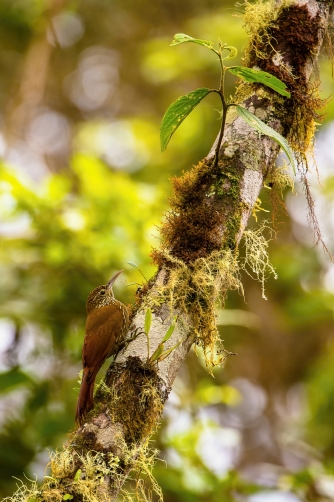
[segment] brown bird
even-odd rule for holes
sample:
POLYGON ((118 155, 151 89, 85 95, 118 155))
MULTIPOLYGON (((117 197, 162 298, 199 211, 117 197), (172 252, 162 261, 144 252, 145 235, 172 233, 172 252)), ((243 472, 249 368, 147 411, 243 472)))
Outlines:
POLYGON ((119 271, 110 280, 107 285, 103 285, 96 288, 89 294, 86 305, 87 316, 84 342, 82 351, 83 373, 80 391, 78 399, 75 419, 82 426, 85 414, 93 408, 93 394, 95 378, 99 370, 106 359, 116 352, 120 344, 124 339, 129 320, 127 307, 122 303, 115 299, 112 286, 117 278, 123 271, 119 271))

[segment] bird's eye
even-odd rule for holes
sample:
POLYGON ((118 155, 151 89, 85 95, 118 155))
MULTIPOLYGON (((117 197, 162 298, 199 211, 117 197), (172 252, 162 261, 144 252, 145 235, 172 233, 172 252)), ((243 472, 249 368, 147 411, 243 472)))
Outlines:
POLYGON ((105 295, 105 291, 101 291, 100 293, 101 295, 105 295))

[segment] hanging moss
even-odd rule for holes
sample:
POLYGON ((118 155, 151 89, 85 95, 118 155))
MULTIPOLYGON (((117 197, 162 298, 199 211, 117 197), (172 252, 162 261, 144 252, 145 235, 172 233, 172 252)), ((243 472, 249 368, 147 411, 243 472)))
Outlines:
MULTIPOLYGON (((317 241, 322 243, 324 250, 331 256, 323 240, 318 222, 315 213, 315 206, 313 197, 311 193, 307 176, 309 169, 309 158, 313 159, 313 141, 316 124, 322 117, 319 111, 328 102, 319 98, 319 87, 320 81, 316 78, 310 78, 309 72, 315 69, 309 66, 316 60, 320 36, 327 40, 328 51, 332 54, 332 45, 329 30, 323 26, 320 11, 314 17, 310 14, 307 5, 296 4, 289 0, 282 0, 280 4, 273 0, 261 0, 253 4, 246 0, 244 22, 249 39, 245 54, 245 63, 251 67, 255 66, 274 75, 286 83, 291 94, 291 99, 284 99, 268 89, 266 91, 275 110, 275 114, 283 127, 282 135, 286 137, 295 154, 308 205, 308 220, 313 226, 317 241)), ((242 83, 237 91, 239 97, 250 92, 250 87, 258 93, 263 91, 260 84, 249 86, 242 83)))

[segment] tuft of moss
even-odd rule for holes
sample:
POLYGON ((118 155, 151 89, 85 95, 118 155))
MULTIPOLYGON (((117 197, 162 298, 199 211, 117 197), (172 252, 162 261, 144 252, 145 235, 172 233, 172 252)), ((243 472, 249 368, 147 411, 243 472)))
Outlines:
POLYGON ((113 423, 121 423, 124 428, 124 437, 127 444, 134 444, 143 437, 148 437, 154 431, 157 426, 157 420, 161 415, 164 403, 167 398, 167 393, 161 394, 159 390, 162 386, 155 368, 140 359, 136 357, 129 357, 125 364, 114 363, 112 370, 106 377, 106 384, 111 397, 108 401, 108 406, 107 413, 113 423))
POLYGON ((207 364, 210 370, 215 366, 222 363, 226 358, 227 353, 224 349, 217 330, 215 310, 218 304, 223 304, 229 290, 238 290, 243 293, 242 285, 239 276, 239 267, 237 255, 233 250, 227 248, 211 252, 207 257, 199 258, 190 265, 178 258, 173 257, 170 252, 164 251, 164 259, 168 273, 168 278, 165 284, 158 287, 154 294, 169 305, 171 313, 181 312, 185 313, 190 317, 195 343, 203 348, 207 364))
MULTIPOLYGON (((160 267, 166 265, 170 266, 171 262, 166 261, 166 250, 172 256, 190 265, 200 258, 204 258, 226 246, 234 249, 236 244, 231 237, 230 228, 227 224, 230 214, 241 213, 240 200, 240 181, 243 171, 238 166, 238 153, 231 159, 226 156, 226 162, 214 166, 212 161, 202 161, 190 171, 177 178, 172 178, 173 194, 170 200, 171 209, 167 215, 160 229, 162 239, 161 250, 155 250, 151 253, 154 263, 160 267)), ((235 226, 234 239, 240 229, 236 227, 238 222, 234 221, 230 225, 235 226)))
MULTIPOLYGON (((314 61, 318 51, 320 36, 327 40, 328 49, 331 54, 332 43, 329 29, 325 30, 322 22, 320 10, 316 16, 311 16, 306 5, 298 4, 289 0, 281 0, 279 4, 274 0, 260 0, 254 4, 246 0, 244 20, 246 30, 248 34, 248 45, 245 51, 245 62, 248 67, 257 67, 274 75, 285 82, 291 94, 291 99, 283 99, 274 92, 267 90, 283 127, 282 133, 287 139, 295 154, 308 205, 308 221, 313 226, 316 238, 316 243, 321 242, 324 249, 332 258, 323 240, 315 212, 315 206, 313 197, 311 193, 307 176, 309 169, 309 158, 313 159, 313 141, 316 124, 323 117, 319 112, 328 101, 319 98, 319 87, 320 81, 316 78, 310 78, 310 63, 314 61)), ((261 84, 246 86, 242 83, 236 95, 244 96, 252 89, 258 93, 259 88, 263 93, 261 84)))
MULTIPOLYGON (((62 452, 51 453, 49 466, 51 475, 45 476, 41 486, 34 480, 30 480, 25 484, 21 482, 13 496, 6 499, 11 502, 61 502, 65 500, 73 500, 73 502, 105 502, 110 501, 113 490, 109 483, 112 478, 114 490, 122 486, 123 480, 120 469, 120 459, 115 455, 92 451, 81 455, 66 447, 62 452)), ((125 465, 130 465, 131 470, 130 481, 127 486, 120 489, 119 500, 123 502, 133 501, 140 502, 151 502, 153 494, 157 502, 162 502, 162 493, 160 488, 152 474, 153 467, 157 460, 157 450, 149 450, 146 446, 129 449, 124 443, 123 450, 125 456, 123 461, 125 465)))
MULTIPOLYGON (((247 66, 255 66, 274 75, 286 83, 291 94, 291 99, 279 99, 283 106, 281 107, 282 121, 285 128, 283 135, 287 133, 289 141, 297 156, 305 157, 311 147, 315 129, 315 121, 320 119, 319 110, 326 103, 319 98, 318 90, 320 82, 316 80, 310 81, 308 74, 308 66, 313 59, 319 44, 319 34, 323 28, 321 24, 320 14, 312 17, 309 12, 306 5, 297 5, 290 0, 282 0, 278 6, 275 0, 261 0, 253 4, 246 1, 244 20, 248 36, 248 46, 245 52, 245 59, 247 66)), ((269 91, 273 99, 277 97, 276 93, 269 91)))
POLYGON ((275 233, 265 220, 263 221, 258 228, 245 231, 243 235, 245 250, 245 257, 242 263, 242 267, 246 272, 246 273, 260 282, 262 287, 262 297, 266 300, 265 291, 265 283, 269 275, 273 275, 275 279, 277 279, 277 275, 269 259, 268 248, 270 240, 275 237, 275 233), (269 232, 270 235, 268 239, 264 235, 265 230, 269 232))
POLYGON ((279 197, 283 200, 285 190, 289 187, 294 195, 295 193, 294 183, 294 179, 289 171, 289 167, 285 161, 282 166, 274 168, 271 170, 265 180, 267 185, 272 191, 276 192, 279 197))

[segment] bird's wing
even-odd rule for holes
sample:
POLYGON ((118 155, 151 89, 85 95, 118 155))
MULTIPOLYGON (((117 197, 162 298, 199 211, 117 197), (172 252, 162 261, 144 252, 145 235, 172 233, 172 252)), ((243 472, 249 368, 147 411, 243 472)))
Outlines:
POLYGON ((89 314, 86 324, 86 331, 82 353, 83 367, 93 368, 89 375, 89 379, 94 378, 107 357, 113 352, 120 334, 123 321, 123 315, 122 310, 115 306, 111 305, 96 309, 89 314))

